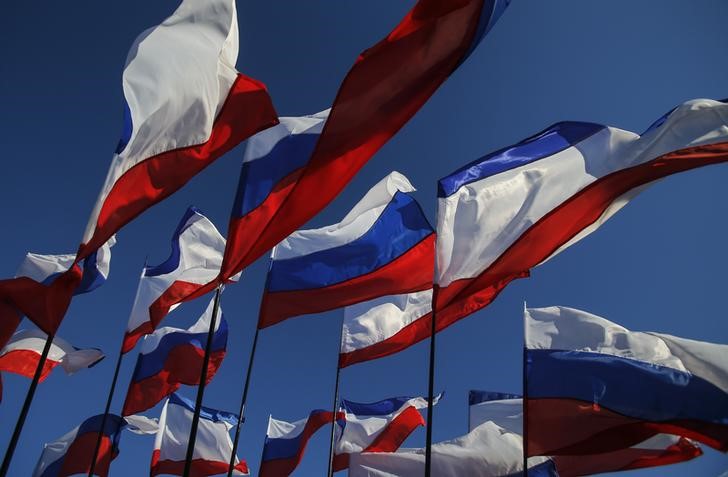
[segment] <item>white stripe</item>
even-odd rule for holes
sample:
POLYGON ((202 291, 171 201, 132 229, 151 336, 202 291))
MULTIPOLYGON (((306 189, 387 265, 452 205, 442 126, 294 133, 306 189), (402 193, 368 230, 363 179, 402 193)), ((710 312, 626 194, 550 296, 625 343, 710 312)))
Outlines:
POLYGON ((386 340, 431 311, 432 289, 408 294, 390 295, 346 307, 344 313, 344 320, 342 333, 341 352, 345 353, 368 347, 386 340))
POLYGON ((283 117, 279 118, 280 123, 277 125, 262 131, 256 134, 248 140, 244 155, 243 162, 251 162, 269 154, 280 141, 291 135, 308 134, 320 134, 331 110, 327 109, 316 114, 298 117, 283 117))
MULTIPOLYGON (((77 349, 61 338, 56 336, 53 341, 47 359, 53 362, 60 363, 66 373, 70 375, 82 369, 87 368, 101 359, 105 356, 100 350, 94 349, 77 349)), ((14 334, 12 338, 0 352, 0 359, 8 353, 12 351, 29 351, 37 353, 40 358, 48 336, 43 331, 36 329, 30 330, 22 330, 14 334)))
POLYGON ((307 423, 309 418, 305 418, 292 423, 272 418, 272 415, 269 419, 267 431, 267 437, 271 439, 292 439, 300 435, 303 431, 307 423))
MULTIPOLYGON (((54 274, 62 273, 68 270, 75 260, 75 254, 45 254, 27 253, 23 261, 16 272, 16 277, 27 277, 41 283, 54 274)), ((96 262, 95 266, 104 278, 108 278, 110 266, 111 254, 111 248, 116 244, 116 239, 113 235, 97 252, 96 262)))
MULTIPOLYGON (((728 105, 710 100, 694 100, 683 104, 673 112, 662 126, 641 137, 633 133, 613 128, 606 129, 568 149, 529 164, 463 186, 449 197, 438 199, 437 283, 444 287, 459 279, 474 278, 484 271, 530 227, 554 209, 595 180, 616 171, 644 163, 671 151, 704 144, 716 143, 728 140, 728 105)), ((602 220, 568 243, 571 244, 589 234, 627 202, 633 195, 625 195, 603 216, 602 220)))
POLYGON ((282 260, 310 254, 323 250, 341 246, 355 241, 370 229, 398 191, 405 193, 411 192, 415 190, 407 178, 398 172, 394 171, 371 188, 355 207, 344 218, 341 222, 317 229, 301 230, 295 232, 276 246, 273 250, 271 256, 273 260, 282 260))
POLYGON ((131 111, 133 130, 129 143, 120 155, 114 155, 106 180, 90 218, 83 240, 87 242, 92 236, 101 207, 116 181, 128 170, 146 158, 175 149, 204 143, 210 136, 214 120, 225 101, 237 74, 234 66, 238 55, 238 32, 235 2, 231 0, 184 0, 174 13, 161 24, 146 31, 138 37, 130 50, 123 76, 124 95, 131 111))

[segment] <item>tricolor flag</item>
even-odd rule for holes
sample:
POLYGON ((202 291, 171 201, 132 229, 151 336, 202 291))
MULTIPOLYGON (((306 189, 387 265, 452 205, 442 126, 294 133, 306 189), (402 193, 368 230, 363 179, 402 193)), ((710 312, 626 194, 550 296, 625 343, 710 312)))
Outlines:
POLYGON ((259 327, 264 328, 294 316, 325 311, 383 296, 414 292, 431 288, 434 266, 434 233, 417 202, 406 193, 415 191, 407 178, 393 171, 372 188, 341 222, 317 229, 296 231, 274 248, 260 312, 259 327))
POLYGON ((223 266, 222 279, 232 276, 250 264, 322 210, 345 186, 365 163, 392 137, 398 132, 470 53, 500 16, 508 2, 503 0, 419 0, 397 27, 383 40, 361 53, 341 85, 330 112, 290 121, 288 125, 265 137, 266 146, 254 155, 260 157, 281 158, 274 171, 255 171, 253 161, 244 165, 229 228, 228 245, 223 266))
MULTIPOLYGON (((33 379, 40 360, 41 355, 46 343, 47 335, 40 330, 32 329, 17 332, 0 352, 0 371, 18 374, 33 379)), ((60 365, 69 376, 80 370, 94 366, 105 357, 102 351, 94 348, 88 349, 76 348, 56 335, 53 339, 48 356, 41 371, 40 382, 46 379, 52 370, 60 365)))
MULTIPOLYGON (((43 451, 32 475, 34 477, 66 477, 84 475, 88 475, 92 458, 104 417, 103 413, 92 417, 86 420, 80 425, 57 440, 44 445, 43 451)), ((100 477, 108 476, 111 461, 117 456, 120 433, 124 425, 124 420, 118 416, 109 413, 106 417, 104 427, 103 436, 94 468, 94 475, 100 477)))
MULTIPOLYGON (((558 123, 530 138, 477 160, 439 181, 437 264, 435 295, 438 331, 488 305, 510 281, 529 275, 529 271, 595 230, 649 184, 671 174, 728 160, 728 103, 702 99, 689 101, 672 110, 641 135, 615 128, 591 123, 569 122, 558 123)), ((429 336, 429 329, 417 338, 423 339, 429 336)))
MULTIPOLYGON (((340 407, 344 414, 343 419, 336 420, 338 425, 333 466, 335 472, 348 468, 351 455, 364 452, 373 453, 390 453, 396 451, 413 431, 418 427, 426 425, 424 419, 420 413, 420 409, 427 409, 427 398, 419 397, 398 397, 371 403, 358 403, 342 400, 340 407)), ((437 404, 442 395, 434 397, 433 404, 437 404)))
POLYGON ((152 333, 167 314, 179 305, 180 298, 199 289, 216 277, 219 272, 226 241, 210 220, 194 207, 190 207, 182 218, 172 237, 171 244, 171 254, 167 260, 157 266, 146 266, 142 272, 123 343, 122 351, 126 353, 132 349, 142 335, 152 333))
MULTIPOLYGON (((568 456, 564 455, 550 457, 548 461, 538 457, 532 457, 528 460, 533 463, 533 468, 529 470, 529 475, 537 468, 553 468, 559 477, 572 477, 660 466, 686 461, 702 455, 701 449, 687 438, 665 434, 659 434, 633 446, 604 453, 568 456)), ((471 431, 486 422, 490 421, 512 433, 522 435, 523 423, 523 409, 521 396, 517 395, 480 391, 470 391, 469 426, 471 431)))
MULTIPOLYGON (((172 394, 163 407, 159 422, 159 430, 155 439, 150 476, 165 475, 182 475, 184 470, 188 439, 195 407, 193 402, 177 394, 172 394)), ((230 413, 209 408, 202 407, 195 445, 190 475, 200 477, 228 473, 233 444, 228 431, 237 424, 237 417, 230 413)), ((233 475, 249 475, 247 463, 236 458, 233 475)))
POLYGON ((634 332, 600 317, 578 310, 562 307, 526 309, 528 454, 533 455, 571 455, 613 451, 635 445, 659 433, 668 433, 690 438, 725 452, 728 446, 728 345, 707 343, 656 333, 634 332))
MULTIPOLYGON (((311 412, 308 418, 291 423, 269 417, 268 425, 259 472, 259 477, 284 477, 290 475, 300 463, 309 439, 322 427, 332 422, 333 415, 331 411, 316 410, 311 412)), ((336 416, 340 418, 344 416, 336 416)))
MULTIPOLYGON (((122 413, 123 416, 139 413, 154 406, 163 399, 179 389, 182 384, 195 386, 199 384, 208 333, 214 307, 214 298, 200 319, 188 329, 163 327, 144 338, 127 394, 122 413)), ((219 309, 212 343, 210 349, 210 360, 208 365, 206 384, 212 380, 223 361, 226 351, 228 328, 221 309, 219 309)))
MULTIPOLYGON (((132 46, 123 72, 124 114, 123 131, 104 184, 94 207, 79 249, 73 263, 77 264, 94 253, 122 227, 147 209, 178 190, 196 174, 239 143, 255 133, 277 123, 276 114, 263 84, 235 71, 239 44, 237 18, 234 0, 184 0, 175 12, 161 24, 141 33, 132 46)), ((48 285, 31 279, 4 280, 0 282, 0 300, 10 307, 0 309, 5 314, 17 308, 48 334, 55 334, 81 278, 80 271, 75 265, 48 285)))

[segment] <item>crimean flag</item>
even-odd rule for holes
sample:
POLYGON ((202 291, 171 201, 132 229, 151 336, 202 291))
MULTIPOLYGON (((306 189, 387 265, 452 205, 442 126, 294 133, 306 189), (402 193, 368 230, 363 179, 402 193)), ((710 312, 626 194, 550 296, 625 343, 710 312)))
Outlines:
POLYGON ((434 232, 416 201, 407 193, 415 191, 407 178, 396 172, 392 172, 373 187, 341 222, 317 229, 296 231, 274 248, 260 311, 259 328, 265 328, 293 316, 326 311, 383 296, 413 292, 431 288, 434 265, 434 232))
POLYGON ((728 345, 696 341, 653 332, 634 332, 598 316, 567 307, 526 309, 527 395, 528 455, 579 455, 613 451, 633 446, 660 433, 679 435, 702 443, 725 452, 728 447, 728 345))

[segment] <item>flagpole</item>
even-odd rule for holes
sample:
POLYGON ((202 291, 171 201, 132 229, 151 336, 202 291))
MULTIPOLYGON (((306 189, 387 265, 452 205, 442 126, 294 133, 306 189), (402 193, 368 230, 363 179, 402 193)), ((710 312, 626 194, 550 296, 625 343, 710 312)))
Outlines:
POLYGON ((3 460, 2 467, 0 467, 0 477, 5 477, 7 476, 11 461, 21 433, 35 393, 36 389, 38 385, 49 353, 51 348, 54 337, 53 335, 48 335, 38 364, 32 381, 27 393, 26 397, 3 460))
POLYGON ((433 411, 434 389, 435 363, 436 326, 436 301, 438 286, 433 287, 431 319, 431 334, 429 354, 429 371, 428 394, 427 420, 426 437, 425 462, 425 477, 431 477, 431 460, 433 411))
POLYGON ((522 364, 522 404, 523 418, 522 431, 523 467, 523 473, 524 477, 528 476, 528 410, 527 401, 528 397, 527 374, 527 364, 528 360, 527 351, 527 331, 526 308, 526 304, 524 301, 524 325, 523 334, 524 338, 522 364))
POLYGON ((201 370, 201 372, 193 418, 189 437, 184 470, 183 477, 189 477, 190 475, 195 445, 197 430, 199 422, 207 376, 208 367, 215 330, 220 301, 220 297, 222 285, 218 285, 216 289, 213 307, 213 311, 210 323, 201 370))
POLYGON ((112 381, 108 395, 102 420, 91 461, 88 477, 93 477, 95 469, 96 462, 101 445, 104 431, 114 394, 119 374, 121 363, 124 355, 123 351, 123 339, 120 347, 116 363, 116 365, 112 381))
POLYGON ((329 451, 328 470, 327 477, 332 477, 334 472, 333 467, 334 456, 335 438, 336 421, 339 396, 339 391, 340 373, 341 369, 339 361, 339 357, 341 350, 341 342, 343 337, 344 317, 342 317, 340 336, 339 343, 337 350, 336 369, 336 374, 334 392, 334 397, 332 409, 332 419, 329 451))
POLYGON ((256 328, 250 354, 249 358, 244 387, 239 410, 232 450, 228 470, 227 477, 231 477, 234 469, 237 449, 239 441, 241 425, 244 422, 247 399, 256 349, 260 330, 259 326, 256 325, 256 328))

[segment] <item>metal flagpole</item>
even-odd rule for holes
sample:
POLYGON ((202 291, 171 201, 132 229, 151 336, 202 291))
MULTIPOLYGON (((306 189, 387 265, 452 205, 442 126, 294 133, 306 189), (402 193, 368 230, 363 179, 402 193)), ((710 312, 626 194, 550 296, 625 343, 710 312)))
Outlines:
POLYGON ((527 365, 528 361, 527 348, 527 330, 528 324, 526 318, 526 304, 524 301, 524 339, 522 365, 522 388, 522 405, 523 417, 522 432, 523 446, 523 473, 524 477, 528 475, 528 413, 527 400, 528 396, 527 375, 527 365))
POLYGON ((183 477, 189 477, 190 475, 197 431, 203 399, 211 350, 219 308, 221 291, 222 285, 219 285, 216 289, 213 307, 213 312, 210 322, 203 360, 194 413, 189 437, 184 470, 183 477))
POLYGON ((13 455, 16 447, 30 407, 51 347, 54 337, 53 335, 48 335, 37 367, 33 379, 29 388, 21 411, 3 460, 2 467, 0 467, 0 477, 6 477, 8 472, 13 455))
POLYGON ((334 452, 335 442, 336 418, 338 409, 339 393, 340 372, 341 370, 339 363, 339 357, 341 349, 341 343, 343 336, 344 317, 342 320, 339 343, 337 350, 336 374, 333 405, 332 408, 332 419, 329 451, 328 472, 328 477, 332 477, 334 472, 333 468, 334 452))
POLYGON ((239 441, 241 425, 244 423, 247 398, 251 377, 253 364, 256 351, 260 328, 256 325, 256 329, 249 358, 244 387, 239 410, 236 428, 227 476, 231 477, 234 469, 237 449, 239 441))
POLYGON ((433 410, 434 388, 435 364, 436 325, 436 311, 435 307, 438 287, 436 285, 433 289, 431 319, 431 334, 429 356, 429 371, 428 394, 427 420, 426 437, 425 466, 425 477, 431 477, 431 450, 432 442, 433 410))

